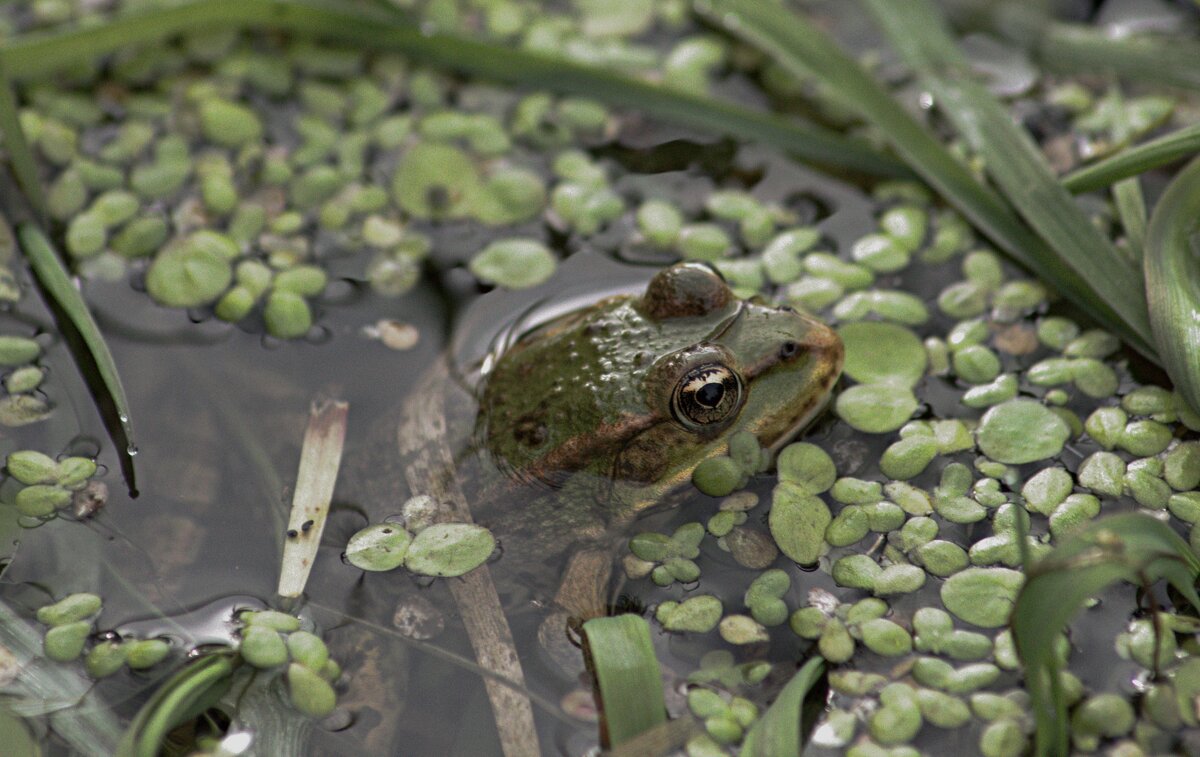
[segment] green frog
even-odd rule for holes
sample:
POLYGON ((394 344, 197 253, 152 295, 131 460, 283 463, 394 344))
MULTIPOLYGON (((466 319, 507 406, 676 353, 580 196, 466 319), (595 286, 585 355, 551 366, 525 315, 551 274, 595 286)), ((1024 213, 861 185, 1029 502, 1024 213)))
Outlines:
MULTIPOLYGON (((444 372, 434 379, 433 391, 414 394, 400 440, 410 458, 405 474, 413 493, 443 494, 444 480, 451 474, 462 487, 473 519, 492 530, 504 547, 493 571, 521 575, 522 585, 536 587, 547 580, 545 566, 567 551, 612 544, 642 512, 667 505, 702 460, 724 453, 732 434, 748 430, 773 452, 793 438, 823 409, 840 374, 844 350, 838 337, 828 326, 795 310, 737 298, 717 271, 702 263, 681 263, 658 272, 640 294, 609 297, 536 327, 501 352, 484 360, 477 377, 461 382, 448 381, 444 372), (449 442, 452 467, 442 470, 428 464, 428 440, 440 436, 449 442)), ((583 613, 602 610, 571 599, 568 609, 583 613)))
MULTIPOLYGON (((497 631, 495 619, 518 595, 545 610, 538 636, 545 647, 561 646, 569 622, 604 614, 613 563, 633 521, 648 510, 669 506, 702 460, 725 453, 730 436, 748 430, 773 452, 796 436, 826 405, 842 369, 843 347, 834 330, 796 310, 737 298, 717 271, 701 263, 680 263, 660 271, 639 294, 609 297, 533 328, 502 351, 487 356, 472 375, 463 375, 447 364, 435 368, 405 406, 402 420, 388 430, 411 494, 427 494, 444 505, 441 520, 472 520, 489 528, 501 543, 501 557, 462 578, 448 581, 481 664, 509 677, 521 677, 507 625, 497 631)), ((510 689, 489 685, 494 709, 513 706, 510 689)), ((383 504, 395 511, 394 491, 383 504)))

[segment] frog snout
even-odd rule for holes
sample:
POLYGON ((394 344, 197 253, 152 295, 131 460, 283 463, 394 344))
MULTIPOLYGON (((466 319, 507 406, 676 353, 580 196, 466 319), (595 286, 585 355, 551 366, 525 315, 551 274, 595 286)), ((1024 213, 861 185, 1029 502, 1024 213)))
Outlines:
POLYGON ((784 341, 779 354, 786 360, 792 352, 797 355, 805 354, 812 360, 811 364, 818 367, 819 372, 826 375, 830 385, 840 376, 844 359, 844 347, 841 339, 835 331, 824 323, 806 315, 795 313, 802 322, 797 338, 784 341))

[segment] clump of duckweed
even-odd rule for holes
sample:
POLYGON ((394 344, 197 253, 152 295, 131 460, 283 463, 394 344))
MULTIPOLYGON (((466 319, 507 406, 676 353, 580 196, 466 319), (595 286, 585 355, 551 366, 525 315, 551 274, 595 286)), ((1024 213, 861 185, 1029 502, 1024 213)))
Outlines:
MULTIPOLYGON (((841 665, 829 675, 834 696, 812 740, 863 755, 938 743, 936 732, 975 726, 982 755, 1018 755, 1029 745, 1034 724, 1024 695, 1003 672, 1020 669, 1011 637, 1004 629, 1023 581, 1022 560, 1036 559, 1064 535, 1114 508, 1137 507, 1168 514, 1199 537, 1200 446, 1185 436, 1191 411, 1169 390, 1134 383, 1114 337, 1054 313, 1047 290, 1013 274, 994 252, 975 245, 956 216, 931 212, 923 199, 899 186, 881 193, 880 230, 844 250, 831 252, 818 232, 784 228, 754 248, 708 208, 710 221, 726 232, 711 254, 741 294, 760 289, 817 310, 835 323, 847 349, 845 379, 834 412, 814 436, 784 448, 775 460, 779 478, 765 514, 772 543, 792 562, 817 568, 827 589, 810 588, 808 574, 782 569, 776 561, 757 563, 743 585, 746 615, 736 614, 731 595, 705 589, 709 575, 697 576, 702 595, 660 601, 655 618, 673 633, 711 633, 740 650, 734 659, 757 660, 756 640, 776 640, 780 618, 827 660, 841 665), (935 291, 936 311, 891 296, 892 277, 925 276, 927 268, 953 272, 962 278, 935 291), (874 455, 853 450, 851 430, 864 433, 874 455), (796 607, 796 589, 809 592, 809 604, 796 607), (743 244, 752 254, 733 258, 743 244)), ((705 493, 722 496, 706 530, 723 546, 750 524, 759 500, 750 492, 735 493, 748 473, 731 454, 708 462, 694 480, 705 493)), ((1089 691, 1066 669, 1060 678, 1074 708, 1081 750, 1133 736, 1132 721, 1119 716, 1107 731, 1091 716, 1113 698, 1129 706, 1124 694, 1089 691)), ((676 250, 690 216, 664 198, 647 199, 634 213, 642 244, 676 250)), ((1135 619, 1113 648, 1147 670, 1172 669, 1186 656, 1173 642, 1155 648, 1155 623, 1135 619)), ((727 753, 733 734, 722 697, 699 696, 719 721, 688 747, 691 755, 727 753)), ((715 206, 750 211, 740 194, 719 193, 715 206)), ((663 565, 645 560, 629 577, 668 572, 663 565)), ((1164 723, 1177 723, 1173 708, 1162 704, 1164 723)), ((1164 614, 1164 628, 1175 628, 1175 616, 1164 614)), ((1065 637, 1061 659, 1070 662, 1065 637)), ((687 559, 703 567, 705 556, 687 559)))
POLYGON ((487 529, 471 523, 428 523, 417 511, 421 507, 406 505, 407 528, 398 523, 383 523, 367 526, 350 537, 344 555, 349 564, 366 571, 389 571, 402 565, 409 571, 420 575, 451 578, 466 574, 486 562, 496 549, 496 540, 487 529))
POLYGON ((330 657, 328 649, 320 637, 301 628, 300 621, 294 616, 276 611, 266 610, 243 612, 237 617, 242 626, 238 651, 245 662, 258 669, 269 671, 282 671, 286 682, 290 702, 297 711, 314 718, 321 718, 330 714, 336 706, 336 693, 333 686, 342 675, 341 666, 330 657))
POLYGON ((6 459, 5 470, 8 476, 22 487, 13 494, 12 502, 21 517, 19 522, 24 526, 33 527, 55 518, 64 510, 76 503, 79 498, 88 496, 87 490, 89 481, 97 472, 97 463, 90 458, 71 456, 57 460, 35 450, 21 450, 9 454, 6 459))
MULTIPOLYGON (((79 659, 94 633, 93 625, 102 608, 102 598, 92 593, 75 593, 67 596, 57 602, 43 606, 37 612, 37 621, 49 627, 44 637, 44 651, 47 658, 60 663, 68 663, 79 659)), ((142 670, 155 666, 169 655, 172 647, 168 641, 158 638, 141 639, 129 638, 116 638, 109 635, 96 640, 85 656, 84 665, 87 675, 96 680, 110 676, 126 666, 133 670, 142 670)))

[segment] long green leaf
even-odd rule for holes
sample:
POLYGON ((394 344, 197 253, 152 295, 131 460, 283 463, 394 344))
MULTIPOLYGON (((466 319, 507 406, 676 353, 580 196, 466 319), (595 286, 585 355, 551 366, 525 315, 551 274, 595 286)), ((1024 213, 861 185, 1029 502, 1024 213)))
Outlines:
POLYGON ((824 672, 824 659, 814 655, 795 674, 776 699, 750 729, 743 742, 741 754, 750 757, 771 757, 775 755, 800 755, 802 751, 801 714, 805 698, 824 672))
POLYGON ((826 35, 805 18, 776 5, 755 0, 698 0, 694 7, 701 14, 772 56, 785 69, 800 78, 814 73, 842 96, 842 102, 853 105, 865 120, 877 127, 904 161, 951 204, 1004 251, 1105 326, 1130 340, 1134 345, 1149 350, 1148 326, 1143 340, 1135 329, 1126 328, 1124 319, 1072 268, 1064 264, 1042 239, 1028 229, 997 194, 978 182, 950 152, 826 35))
POLYGON ((1037 755, 1066 754, 1068 743, 1066 707, 1059 680, 1060 662, 1055 651, 1055 640, 1090 598, 1115 581, 1141 582, 1165 577, 1190 602, 1200 607, 1194 584, 1200 573, 1200 562, 1183 539, 1169 525, 1142 513, 1126 513, 1098 519, 1069 537, 1027 570, 1027 579, 1014 604, 1011 623, 1014 639, 1024 667, 1026 683, 1037 722, 1037 755))
POLYGON ((161 685, 133 719, 117 749, 116 757, 156 757, 160 752, 163 740, 170 730, 181 723, 198 704, 206 701, 228 684, 235 667, 232 653, 218 652, 188 662, 182 669, 161 685))
POLYGON ((20 123, 18 105, 14 88, 6 68, 0 59, 0 132, 3 136, 3 143, 6 155, 18 184, 24 192, 40 221, 44 223, 48 217, 46 196, 39 174, 36 161, 20 123))
POLYGON ((654 651, 647 622, 638 615, 625 614, 588 620, 583 626, 586 660, 595 677, 602 713, 602 743, 607 746, 616 746, 664 722, 666 714, 660 668, 654 651))
POLYGON ((900 57, 919 74, 923 85, 931 91, 935 102, 974 151, 984 159, 986 169, 1008 200, 1031 227, 1052 247, 1056 254, 1084 280, 1097 296, 1116 312, 1126 327, 1121 332, 1142 353, 1153 356, 1153 344, 1144 292, 1140 284, 1141 273, 1084 214, 1061 185, 1029 135, 1016 125, 1005 107, 971 76, 969 63, 952 38, 939 11, 927 0, 910 0, 902 5, 881 0, 864 0, 900 57))
POLYGON ((1062 178, 1061 183, 1069 191, 1076 194, 1101 188, 1125 178, 1136 176, 1144 172, 1200 153, 1200 124, 1194 124, 1174 131, 1136 146, 1128 148, 1098 162, 1076 170, 1062 178))
MULTIPOLYGON (((114 360, 101 332, 80 293, 74 286, 58 255, 41 229, 33 223, 22 223, 17 230, 22 249, 38 282, 78 334, 99 376, 116 416, 117 426, 110 431, 131 489, 136 489, 132 454, 136 449, 128 401, 114 360)), ((76 361, 80 363, 80 355, 74 355, 76 361)))
POLYGON ((368 48, 398 51, 420 62, 507 83, 583 95, 617 106, 630 107, 683 126, 769 144, 815 164, 878 176, 911 176, 902 163, 865 144, 814 124, 774 116, 715 99, 698 96, 570 60, 440 32, 428 33, 396 16, 340 4, 286 0, 195 0, 118 16, 104 24, 62 32, 24 35, 0 47, 0 60, 14 79, 40 76, 67 65, 185 32, 207 29, 246 28, 272 29, 309 34, 368 48))
POLYGON ((1126 247, 1126 256, 1136 264, 1140 264, 1144 252, 1145 232, 1147 222, 1145 201, 1139 177, 1134 176, 1114 183, 1111 189, 1113 200, 1124 232, 1126 247))
POLYGON ((945 5, 957 23, 984 27, 1029 51, 1044 68, 1058 73, 1095 75, 1102 72, 1159 86, 1171 86, 1200 90, 1200 44, 1192 37, 1180 34, 1165 38, 1159 35, 1120 37, 1111 35, 1107 30, 1088 25, 1054 20, 1046 11, 1048 4, 1039 2, 983 0, 946 0, 945 5))
POLYGON ((1150 218, 1145 244, 1144 269, 1151 324, 1163 363, 1179 391, 1194 409, 1200 408, 1200 358, 1197 353, 1200 342, 1200 159, 1196 159, 1177 175, 1159 200, 1150 218))

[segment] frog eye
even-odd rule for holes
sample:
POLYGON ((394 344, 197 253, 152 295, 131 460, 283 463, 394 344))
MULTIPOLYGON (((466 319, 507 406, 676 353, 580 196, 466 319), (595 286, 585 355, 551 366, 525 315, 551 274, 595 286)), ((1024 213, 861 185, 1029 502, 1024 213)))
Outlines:
POLYGON ((686 427, 696 430, 725 421, 741 406, 742 383, 738 375, 728 367, 717 363, 711 363, 692 368, 677 384, 672 400, 672 411, 676 419, 686 427))

